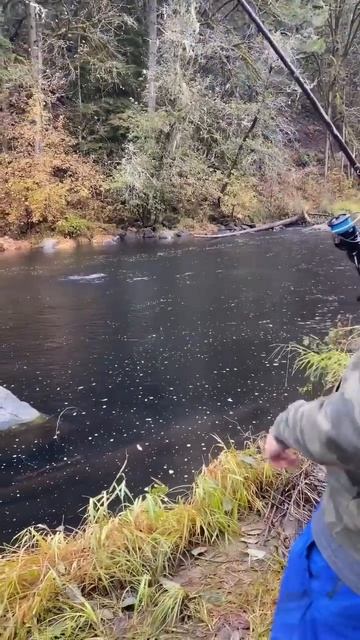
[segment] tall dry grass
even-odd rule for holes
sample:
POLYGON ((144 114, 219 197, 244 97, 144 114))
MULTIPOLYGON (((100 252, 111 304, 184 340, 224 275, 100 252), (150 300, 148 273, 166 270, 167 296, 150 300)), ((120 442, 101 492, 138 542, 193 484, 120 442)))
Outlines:
POLYGON ((144 496, 133 500, 127 491, 123 471, 109 490, 90 500, 85 519, 79 529, 70 534, 61 529, 53 532, 44 527, 33 527, 18 536, 12 545, 3 550, 0 559, 0 637, 4 640, 109 640, 126 636, 124 631, 118 636, 129 606, 133 611, 133 628, 136 637, 157 638, 162 629, 173 626, 182 616, 196 616, 206 622, 206 608, 199 594, 190 596, 170 578, 183 555, 199 545, 209 545, 236 535, 241 529, 241 519, 251 511, 274 517, 273 507, 283 502, 289 487, 289 476, 272 470, 264 461, 258 444, 249 444, 242 452, 231 447, 223 449, 218 457, 200 472, 189 492, 172 494, 165 486, 155 486, 144 496))

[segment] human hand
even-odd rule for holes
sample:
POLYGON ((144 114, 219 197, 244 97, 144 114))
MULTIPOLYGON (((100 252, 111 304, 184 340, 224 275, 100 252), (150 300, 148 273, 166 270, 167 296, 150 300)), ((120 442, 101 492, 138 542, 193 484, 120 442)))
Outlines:
POLYGON ((284 446, 276 440, 272 434, 268 434, 265 444, 264 454, 266 459, 275 467, 279 469, 284 469, 295 468, 298 463, 298 459, 297 455, 293 450, 284 448, 284 446))

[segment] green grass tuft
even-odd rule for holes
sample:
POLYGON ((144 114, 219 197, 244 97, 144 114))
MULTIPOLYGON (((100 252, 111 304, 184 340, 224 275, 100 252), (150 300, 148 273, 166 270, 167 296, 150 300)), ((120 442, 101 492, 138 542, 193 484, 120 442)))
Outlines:
POLYGON ((58 222, 56 226, 56 230, 58 233, 66 238, 91 237, 92 226, 91 222, 74 214, 68 214, 67 216, 58 222))
POLYGON ((334 203, 331 208, 331 212, 335 215, 345 212, 347 213, 356 214, 360 215, 360 199, 347 199, 345 200, 339 200, 334 203))
POLYGON ((0 637, 4 640, 86 640, 94 638, 111 640, 116 637, 116 621, 122 619, 124 602, 133 602, 134 613, 133 622, 143 633, 142 637, 155 637, 158 631, 174 624, 183 615, 196 615, 206 619, 205 606, 201 599, 187 594, 177 585, 167 579, 175 570, 181 556, 195 546, 229 539, 239 531, 239 517, 253 511, 263 513, 263 490, 271 491, 279 481, 279 476, 264 462, 258 447, 250 446, 241 453, 232 447, 223 450, 215 460, 198 475, 191 490, 173 499, 165 487, 155 486, 146 495, 133 501, 127 490, 122 471, 110 490, 91 500, 81 528, 70 535, 58 530, 55 534, 44 527, 29 529, 17 537, 12 546, 4 550, 0 558, 0 637))
POLYGON ((300 371, 304 374, 308 383, 304 390, 312 390, 314 386, 321 385, 325 391, 334 389, 340 381, 350 361, 352 354, 360 348, 360 325, 351 325, 351 318, 345 323, 340 320, 337 326, 329 332, 323 340, 313 336, 305 337, 301 344, 293 343, 285 347, 281 346, 275 350, 274 356, 278 358, 286 354, 289 360, 293 360, 293 372, 300 371))

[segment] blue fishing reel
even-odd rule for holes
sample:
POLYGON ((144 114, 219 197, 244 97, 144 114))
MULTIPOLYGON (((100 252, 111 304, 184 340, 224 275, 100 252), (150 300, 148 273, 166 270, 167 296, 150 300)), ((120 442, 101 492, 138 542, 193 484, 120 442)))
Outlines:
POLYGON ((350 214, 344 213, 331 219, 328 223, 328 225, 332 233, 341 238, 350 242, 358 242, 358 230, 350 214))
MULTIPOLYGON (((331 219, 328 223, 328 225, 332 233, 335 247, 340 250, 346 252, 349 259, 355 266, 360 276, 360 231, 353 220, 350 214, 344 213, 331 219)), ((360 301, 360 295, 357 300, 360 301)))

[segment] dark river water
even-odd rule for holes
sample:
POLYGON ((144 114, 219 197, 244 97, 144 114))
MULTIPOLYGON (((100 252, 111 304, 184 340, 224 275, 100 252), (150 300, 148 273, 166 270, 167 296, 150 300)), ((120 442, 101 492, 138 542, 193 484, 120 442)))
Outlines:
POLYGON ((28 255, 0 256, 0 383, 53 419, 45 426, 0 434, 0 534, 3 541, 31 523, 76 525, 87 497, 98 493, 111 483, 128 454, 127 476, 130 487, 135 493, 143 490, 155 478, 174 486, 190 482, 215 443, 214 434, 241 443, 244 431, 268 428, 276 414, 297 397, 300 381, 291 378, 285 387, 286 362, 275 363, 268 360, 276 344, 286 343, 307 334, 323 335, 341 313, 352 314, 358 320, 360 306, 356 301, 359 279, 344 255, 334 250, 327 233, 292 231, 178 245, 140 244, 53 254, 34 252, 28 255), (58 440, 54 438, 57 415, 67 407, 76 407, 61 417, 58 440), (70 277, 99 274, 90 280, 70 277))

